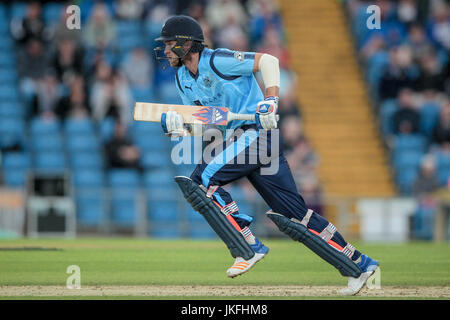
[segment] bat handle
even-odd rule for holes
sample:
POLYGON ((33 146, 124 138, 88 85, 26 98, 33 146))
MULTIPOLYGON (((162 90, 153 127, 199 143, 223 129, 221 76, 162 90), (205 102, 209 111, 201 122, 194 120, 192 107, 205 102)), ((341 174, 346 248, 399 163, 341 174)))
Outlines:
MULTIPOLYGON (((231 113, 229 117, 229 121, 236 120, 242 120, 247 121, 245 120, 254 121, 255 119, 255 114, 241 114, 231 113)), ((279 121, 279 115, 276 115, 277 121, 279 121)))

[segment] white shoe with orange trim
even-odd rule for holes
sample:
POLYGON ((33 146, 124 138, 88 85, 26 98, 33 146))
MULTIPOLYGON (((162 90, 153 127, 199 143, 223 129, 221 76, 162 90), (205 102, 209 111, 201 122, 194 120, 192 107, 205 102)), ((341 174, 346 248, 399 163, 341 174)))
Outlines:
POLYGON ((255 255, 251 259, 247 260, 241 257, 237 257, 233 265, 226 272, 228 277, 233 278, 242 274, 246 272, 252 268, 259 260, 263 259, 265 255, 269 252, 269 248, 265 246, 255 237, 256 243, 250 246, 255 250, 255 255))

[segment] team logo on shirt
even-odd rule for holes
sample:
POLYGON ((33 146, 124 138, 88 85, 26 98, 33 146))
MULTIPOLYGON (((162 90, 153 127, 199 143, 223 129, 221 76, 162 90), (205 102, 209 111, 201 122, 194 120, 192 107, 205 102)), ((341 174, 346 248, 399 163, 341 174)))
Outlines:
POLYGON ((215 107, 204 107, 198 112, 192 115, 194 116, 194 117, 203 123, 207 124, 222 125, 226 125, 227 123, 227 114, 228 110, 227 108, 215 107))
POLYGON ((210 88, 212 84, 212 80, 208 77, 205 77, 204 76, 203 81, 204 86, 209 88, 209 86, 210 88))
POLYGON ((236 51, 234 54, 234 58, 241 62, 244 61, 244 53, 239 51, 236 51))

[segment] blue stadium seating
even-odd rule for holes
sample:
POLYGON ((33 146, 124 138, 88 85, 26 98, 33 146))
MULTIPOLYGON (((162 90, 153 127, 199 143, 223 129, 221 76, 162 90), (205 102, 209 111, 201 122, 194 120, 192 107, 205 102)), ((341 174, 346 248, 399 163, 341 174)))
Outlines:
POLYGON ((134 190, 126 189, 112 189, 110 193, 111 197, 110 207, 111 209, 111 221, 114 225, 118 226, 127 227, 131 227, 135 225, 135 221, 137 212, 137 202, 136 193, 134 190))
POLYGON ((135 169, 110 169, 108 173, 108 185, 113 188, 130 188, 135 189, 140 187, 140 177, 139 172, 135 169))
POLYGON ((75 119, 70 118, 65 121, 64 126, 64 132, 68 135, 89 134, 95 134, 96 130, 95 125, 93 120, 89 118, 75 119))
POLYGON ((10 11, 11 19, 18 19, 23 18, 26 14, 27 9, 27 5, 26 2, 14 2, 11 4, 10 11))
POLYGON ((11 169, 3 168, 3 178, 5 183, 8 187, 15 188, 23 188, 26 186, 26 182, 27 176, 29 169, 22 169, 18 168, 11 169))
MULTIPOLYGON (((7 84, 16 82, 18 78, 17 72, 14 70, 6 69, 1 72, 0 73, 0 84, 7 84)), ((1 44, 1 40, 0 42, 1 44)))
POLYGON ((438 122, 440 109, 439 105, 438 105, 434 103, 426 103, 421 107, 419 111, 420 115, 420 129, 422 133, 429 137, 432 135, 433 130, 437 123, 438 122))
POLYGON ((43 15, 44 21, 47 26, 51 26, 59 22, 61 16, 64 10, 64 4, 62 3, 46 3, 43 7, 43 15))
POLYGON ((114 118, 108 117, 101 121, 99 126, 100 134, 100 138, 102 139, 103 143, 105 143, 111 140, 114 134, 115 120, 114 118))
POLYGON ((19 118, 13 117, 15 118, 4 118, 0 119, 0 147, 7 147, 16 144, 24 145, 25 139, 25 124, 23 120, 19 118))
POLYGON ((417 134, 403 134, 395 136, 394 140, 393 151, 394 153, 401 152, 414 151, 421 152, 425 152, 427 145, 427 139, 423 135, 417 134))
POLYGON ((420 203, 412 218, 413 224, 413 229, 412 231, 414 239, 421 240, 432 240, 433 237, 434 223, 435 208, 431 207, 421 204, 420 203))
POLYGON ((85 152, 95 152, 101 149, 101 146, 98 140, 96 135, 92 134, 79 134, 77 135, 72 135, 67 137, 66 142, 67 149, 70 153, 85 152))
POLYGON ((26 183, 26 178, 28 171, 31 166, 31 162, 30 155, 24 152, 8 152, 3 154, 2 167, 3 176, 5 184, 10 187, 17 188, 24 187, 26 183))
POLYGON ((67 162, 66 158, 64 154, 58 151, 46 151, 42 152, 38 152, 34 153, 34 168, 41 170, 54 170, 61 171, 67 169, 67 162))
POLYGON ((396 174, 396 181, 401 193, 406 195, 410 195, 412 191, 412 188, 418 176, 418 170, 413 168, 403 168, 405 169, 398 170, 396 174))
POLYGON ((59 135, 60 133, 61 127, 61 123, 56 118, 50 121, 39 118, 34 118, 31 120, 30 127, 30 131, 31 135, 51 134, 55 135, 59 135))
POLYGON ((23 104, 6 101, 0 101, 0 118, 12 118, 16 117, 17 118, 24 118, 25 114, 25 111, 22 105, 23 104))
POLYGON ((145 168, 148 169, 161 168, 166 167, 169 165, 171 160, 169 156, 164 152, 159 152, 156 150, 150 151, 148 150, 142 152, 140 160, 141 165, 145 168))
POLYGON ((89 168, 77 168, 72 171, 73 177, 73 182, 76 188, 99 188, 104 187, 105 183, 105 177, 103 171, 95 169, 89 168))
POLYGON ((60 135, 52 134, 37 134, 31 136, 31 145, 33 150, 37 152, 53 151, 56 152, 63 152, 63 145, 64 145, 62 137, 60 135))
POLYGON ((408 150, 394 155, 393 164, 395 169, 408 168, 418 169, 422 160, 424 153, 419 151, 413 150, 408 150))
POLYGON ((99 153, 98 150, 91 152, 77 152, 71 155, 70 157, 71 167, 76 170, 79 169, 88 169, 103 170, 104 161, 100 153, 99 153))
POLYGON ((437 152, 435 153, 437 174, 439 182, 443 185, 446 185, 449 180, 450 174, 450 154, 448 153, 444 153, 442 150, 441 152, 437 152))
POLYGON ((77 211, 77 221, 79 225, 84 226, 98 226, 104 222, 106 217, 106 209, 107 205, 103 193, 103 189, 81 189, 77 189, 75 198, 77 211))
POLYGON ((174 175, 171 170, 169 170, 166 168, 160 168, 162 169, 148 170, 144 173, 144 183, 145 187, 149 188, 158 187, 173 187, 175 186, 174 175))

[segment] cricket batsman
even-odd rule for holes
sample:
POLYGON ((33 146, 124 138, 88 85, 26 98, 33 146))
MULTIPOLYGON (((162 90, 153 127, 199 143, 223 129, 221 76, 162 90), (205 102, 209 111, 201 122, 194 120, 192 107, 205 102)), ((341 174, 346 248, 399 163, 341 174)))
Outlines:
MULTIPOLYGON (((254 236, 249 227, 252 221, 252 217, 240 212, 238 206, 223 186, 242 177, 246 177, 270 207, 267 215, 279 229, 294 240, 302 243, 338 270, 342 276, 348 277, 348 287, 339 292, 344 295, 353 295, 358 293, 379 265, 377 261, 362 253, 345 240, 333 224, 308 208, 303 198, 298 192, 288 164, 281 149, 273 152, 271 147, 276 140, 278 96, 280 84, 280 73, 278 59, 268 54, 233 51, 221 48, 213 50, 205 46, 203 32, 198 22, 191 17, 181 15, 168 18, 162 28, 161 35, 155 41, 163 41, 164 45, 155 49, 158 59, 167 59, 171 67, 177 68, 175 80, 178 91, 184 105, 226 106, 234 113, 255 115, 255 121, 234 120, 229 123, 226 128, 241 132, 231 140, 224 139, 222 152, 215 154, 213 161, 201 161, 189 177, 174 177, 184 196, 194 209, 200 213, 225 244, 235 259, 234 263, 226 272, 228 277, 233 278, 246 272, 269 253, 269 248, 254 236), (241 163, 228 158, 228 162, 214 160, 230 154, 247 159, 260 154, 260 148, 265 148, 270 155, 270 162, 278 161, 278 170, 267 175, 262 171, 271 164, 259 160, 241 163), (265 89, 263 93, 253 74, 260 72, 265 89)), ((169 111, 161 115, 161 125, 167 136, 174 137, 185 136, 187 128, 182 116, 175 111, 169 111)))

